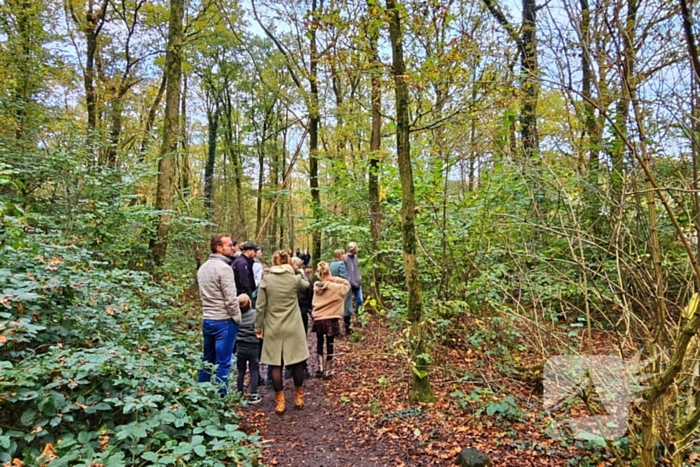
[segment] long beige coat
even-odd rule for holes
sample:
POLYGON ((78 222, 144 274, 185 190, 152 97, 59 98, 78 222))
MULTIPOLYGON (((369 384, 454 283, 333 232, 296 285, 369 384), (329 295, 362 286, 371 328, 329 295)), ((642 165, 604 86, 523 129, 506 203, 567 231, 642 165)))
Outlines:
POLYGON ((257 306, 256 332, 263 332, 263 345, 261 362, 266 364, 279 366, 284 358, 284 365, 291 365, 304 361, 309 358, 309 354, 303 325, 297 299, 297 291, 310 287, 309 283, 303 273, 294 271, 289 265, 271 267, 268 274, 264 276, 259 286, 257 306))

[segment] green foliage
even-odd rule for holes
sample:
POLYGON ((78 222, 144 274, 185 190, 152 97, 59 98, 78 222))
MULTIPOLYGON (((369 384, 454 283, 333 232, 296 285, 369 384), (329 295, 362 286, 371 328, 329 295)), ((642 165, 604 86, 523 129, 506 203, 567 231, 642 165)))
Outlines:
POLYGON ((259 452, 258 439, 239 430, 230 399, 221 399, 214 385, 194 383, 200 363, 198 334, 174 328, 164 310, 173 305, 176 288, 157 286, 146 273, 108 267, 86 248, 58 245, 52 236, 31 236, 29 247, 19 250, 5 245, 0 256, 0 366, 3 370, 0 380, 0 439, 0 461, 6 462, 17 456, 28 465, 39 465, 38 457, 47 444, 54 446, 57 458, 49 462, 51 466, 71 465, 88 466, 98 463, 106 465, 224 465, 224 460, 242 465, 256 465, 259 452))
POLYGON ((488 416, 496 415, 500 418, 504 418, 511 421, 519 421, 523 418, 523 413, 517 405, 513 396, 509 395, 499 401, 487 403, 483 408, 488 416))
MULTIPOLYGON (((15 248, 21 247, 24 236, 21 220, 24 214, 24 210, 17 203, 14 198, 6 194, 0 197, 0 224, 3 228, 0 231, 0 246, 7 244, 15 248)), ((0 195, 7 193, 11 193, 24 187, 24 185, 18 178, 19 171, 0 161, 0 195)))

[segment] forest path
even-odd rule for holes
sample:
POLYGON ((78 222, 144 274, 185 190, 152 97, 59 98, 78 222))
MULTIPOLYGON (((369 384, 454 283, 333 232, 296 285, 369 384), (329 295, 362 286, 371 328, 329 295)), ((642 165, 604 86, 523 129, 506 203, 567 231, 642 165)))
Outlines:
MULTIPOLYGON (((263 402, 254 406, 240 406, 242 428, 249 433, 258 431, 264 444, 263 464, 267 466, 359 467, 380 466, 447 466, 455 464, 456 455, 463 447, 472 447, 487 453, 495 466, 556 466, 576 465, 600 465, 573 445, 565 445, 544 435, 541 399, 516 380, 511 380, 499 389, 491 382, 498 380, 489 357, 466 348, 441 348, 432 351, 435 362, 431 371, 431 379, 437 402, 427 405, 411 405, 407 400, 410 375, 404 349, 405 337, 402 332, 387 325, 386 318, 368 316, 368 325, 358 329, 352 340, 345 337, 336 339, 334 364, 335 378, 328 381, 313 377, 304 381, 304 410, 294 410, 293 380, 285 380, 286 414, 276 416, 274 390, 261 388, 263 402), (483 414, 484 401, 466 400, 463 396, 455 397, 456 392, 467 394, 479 387, 493 388, 492 400, 499 401, 506 392, 514 395, 522 412, 521 421, 512 422, 483 414), (473 375, 480 383, 465 380, 465 373, 473 375)), ((312 376, 316 369, 316 336, 310 333, 307 339, 310 354, 309 367, 312 376)))
POLYGON ((353 466, 364 467, 405 465, 406 448, 399 439, 379 440, 366 420, 357 419, 353 412, 360 407, 351 398, 369 378, 376 380, 382 376, 371 369, 361 367, 361 360, 368 360, 363 343, 372 334, 373 326, 369 325, 357 333, 357 338, 363 335, 362 341, 353 343, 345 335, 336 339, 333 367, 336 377, 330 380, 324 380, 313 376, 316 369, 316 335, 310 332, 307 339, 310 354, 309 369, 312 376, 304 381, 304 410, 294 409, 294 388, 292 379, 285 380, 286 412, 281 416, 274 414, 275 404, 274 389, 260 388, 263 400, 259 405, 241 407, 242 425, 247 432, 259 431, 265 447, 263 461, 265 465, 291 466, 304 465, 318 467, 344 467, 353 466))

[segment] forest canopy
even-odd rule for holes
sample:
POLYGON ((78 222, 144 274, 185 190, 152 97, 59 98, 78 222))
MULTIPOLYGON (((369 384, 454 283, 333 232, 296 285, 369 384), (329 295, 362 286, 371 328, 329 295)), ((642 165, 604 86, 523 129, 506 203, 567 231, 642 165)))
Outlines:
POLYGON ((351 241, 359 242, 367 308, 405 330, 406 379, 412 403, 433 401, 430 377, 438 348, 455 344, 491 354, 509 375, 537 375, 537 363, 524 367, 520 352, 541 365, 551 356, 604 354, 657 356, 646 370, 652 375, 628 424, 629 453, 610 441, 605 445, 619 465, 633 458, 647 467, 666 457, 679 467, 698 451, 700 345, 698 234, 700 230, 697 14, 687 0, 506 1, 492 0, 403 1, 41 0, 7 0, 0 5, 0 363, 0 461, 37 459, 46 446, 67 435, 58 455, 115 465, 155 462, 147 452, 188 457, 187 465, 211 465, 202 452, 253 460, 258 440, 238 430, 234 417, 201 386, 181 395, 198 360, 187 353, 196 317, 177 308, 196 294, 195 271, 208 257, 207 241, 217 232, 261 245, 267 260, 276 249, 309 250, 314 265, 351 241), (163 384, 143 383, 138 373, 158 371, 160 365, 175 365, 163 384), (174 407, 196 409, 184 428, 172 413, 174 407), (159 432, 148 447, 134 441, 159 432), (131 414, 150 413, 143 426, 131 414), (189 329, 189 337, 178 336, 177 325, 189 329), (114 395, 131 391, 132 403, 114 395), (80 366, 95 365, 89 376, 80 366))

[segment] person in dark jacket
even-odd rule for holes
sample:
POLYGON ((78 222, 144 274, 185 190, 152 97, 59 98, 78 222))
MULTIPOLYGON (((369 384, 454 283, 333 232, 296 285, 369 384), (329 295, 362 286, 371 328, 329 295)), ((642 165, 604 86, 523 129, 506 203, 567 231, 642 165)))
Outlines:
MULTIPOLYGON (((297 293, 298 301, 302 317, 305 333, 308 334, 308 317, 312 309, 313 290, 311 285, 308 288, 300 290, 297 293)), ((294 269, 304 271, 304 275, 305 275, 310 284, 312 283, 312 278, 310 274, 305 271, 303 260, 295 257, 296 258, 292 258, 294 269)))
POLYGON ((261 341, 257 336, 255 332, 255 322, 257 317, 255 308, 242 314, 242 316, 236 341, 236 363, 238 372, 237 377, 237 390, 243 396, 245 374, 248 369, 250 376, 250 392, 248 398, 248 402, 252 404, 259 404, 262 400, 258 394, 259 374, 259 358, 261 346, 261 341))
POLYGON ((232 265, 236 286, 238 293, 244 293, 253 299, 254 295, 253 293, 256 289, 255 280, 253 269, 254 258, 256 253, 257 246, 251 242, 247 242, 240 246, 242 254, 233 261, 232 265))
MULTIPOLYGON (((303 259, 296 257, 292 258, 294 270, 303 270, 306 277, 310 284, 308 288, 299 290, 297 292, 297 297, 303 323, 305 335, 308 335, 309 319, 312 310, 313 288, 313 280, 309 270, 308 273, 304 268, 303 259)), ((304 367, 304 378, 309 378, 310 374, 308 370, 308 360, 304 367)), ((287 379, 292 378, 292 373, 290 368, 286 368, 284 376, 287 379)))

